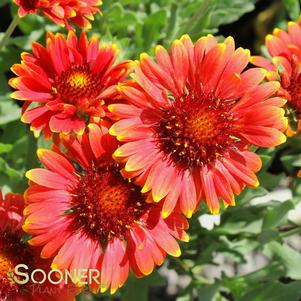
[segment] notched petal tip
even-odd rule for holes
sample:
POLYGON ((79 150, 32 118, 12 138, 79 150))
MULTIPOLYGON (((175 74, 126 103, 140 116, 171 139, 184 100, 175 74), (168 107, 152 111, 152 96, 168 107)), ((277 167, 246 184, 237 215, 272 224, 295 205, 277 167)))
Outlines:
POLYGON ((193 212, 194 211, 190 210, 186 212, 185 215, 189 220, 192 216, 193 214, 193 212))
MULTIPOLYGON (((163 198, 159 195, 152 193, 153 199, 154 202, 157 203, 161 201, 162 199, 163 198)), ((142 190, 141 191, 142 193, 142 190)))
POLYGON ((273 39, 273 35, 272 34, 268 34, 265 39, 267 41, 271 41, 273 39))
POLYGON ((175 45, 183 45, 181 40, 177 39, 175 40, 174 40, 172 44, 175 45))
POLYGON ((287 136, 285 134, 281 133, 280 142, 279 144, 282 144, 286 142, 287 140, 287 136))
POLYGON ((209 207, 210 212, 212 215, 216 215, 220 213, 220 208, 211 208, 209 207))
POLYGON ((230 206, 236 206, 236 202, 234 198, 230 201, 230 206))
MULTIPOLYGON (((114 128, 112 125, 109 130, 109 134, 112 136, 117 136, 118 134, 114 129, 114 128)), ((120 149, 118 149, 114 152, 114 156, 117 156, 118 158, 118 150, 120 149)))
POLYGON ((148 193, 146 192, 150 191, 151 188, 144 185, 142 189, 141 188, 141 193, 148 193))
POLYGON ((185 232, 184 231, 182 238, 181 236, 181 241, 186 242, 188 243, 190 240, 190 236, 185 232))
POLYGON ((180 37, 180 41, 187 40, 191 41, 191 39, 189 35, 190 34, 184 34, 180 37))
POLYGON ((30 169, 32 170, 28 170, 25 174, 25 177, 29 179, 30 181, 32 178, 32 173, 33 169, 30 169))
POLYGON ((44 153, 48 152, 49 150, 44 148, 40 148, 36 150, 38 151, 36 152, 39 159, 40 161, 41 159, 42 158, 44 153))
POLYGON ((182 253, 180 248, 179 248, 176 250, 171 254, 169 254, 175 257, 180 257, 182 253))
MULTIPOLYGON (((25 232, 29 232, 28 231, 30 227, 30 224, 26 219, 23 225, 22 224, 22 228, 25 232)), ((29 240, 28 243, 32 245, 31 242, 31 240, 29 240)))
POLYGON ((156 54, 161 51, 166 49, 161 45, 157 45, 155 48, 155 54, 156 54))
POLYGON ((289 21, 288 23, 288 27, 294 26, 297 25, 298 27, 298 24, 293 21, 289 21))
POLYGON ((149 58, 149 55, 146 53, 144 52, 140 54, 140 60, 144 60, 149 58))
POLYGON ((161 215, 163 219, 165 219, 172 213, 165 210, 162 210, 161 215))
POLYGON ((266 69, 262 68, 258 68, 260 72, 261 72, 264 77, 266 77, 268 73, 268 71, 266 69))
POLYGON ((278 35, 281 31, 281 29, 280 29, 276 27, 275 29, 274 27, 273 34, 274 35, 278 35))

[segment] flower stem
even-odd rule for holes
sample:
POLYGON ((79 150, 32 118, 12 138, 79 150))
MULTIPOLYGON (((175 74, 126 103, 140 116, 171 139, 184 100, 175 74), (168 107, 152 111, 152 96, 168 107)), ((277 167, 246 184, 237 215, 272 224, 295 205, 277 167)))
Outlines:
POLYGON ((289 237, 297 234, 301 233, 301 227, 297 227, 295 228, 294 228, 290 230, 280 234, 281 238, 289 237))
POLYGON ((17 26, 19 22, 19 17, 17 14, 13 19, 6 31, 3 37, 0 42, 0 52, 4 46, 5 46, 8 40, 14 31, 17 26))

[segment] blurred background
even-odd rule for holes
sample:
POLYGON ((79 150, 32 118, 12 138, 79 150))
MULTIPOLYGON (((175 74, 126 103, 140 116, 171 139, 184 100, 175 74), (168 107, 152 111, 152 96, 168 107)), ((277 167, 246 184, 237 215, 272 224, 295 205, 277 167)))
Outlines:
MULTIPOLYGON (((191 240, 189 244, 182 244, 183 254, 178 259, 171 258, 159 269, 150 276, 143 279, 130 278, 126 285, 114 296, 107 295, 93 296, 87 291, 77 298, 81 301, 95 300, 150 301, 295 301, 301 300, 301 183, 295 176, 301 165, 301 141, 299 135, 289 139, 287 143, 277 148, 258 151, 263 161, 263 168, 259 175, 261 186, 256 189, 246 189, 237 199, 237 206, 222 211, 220 215, 211 216, 204 204, 191 220, 190 234, 191 240)), ((275 26, 286 29, 288 20, 298 20, 300 12, 299 0, 158 0, 154 1, 142 0, 103 0, 103 16, 96 16, 92 29, 87 35, 97 34, 104 41, 113 41, 121 48, 120 59, 125 58, 137 59, 141 52, 153 53, 155 45, 161 44, 168 48, 171 41, 188 32, 194 40, 209 33, 222 37, 230 35, 234 37, 237 45, 251 50, 252 54, 265 53, 264 42, 266 34, 271 33, 275 26)), ((21 52, 31 50, 31 41, 38 41, 44 45, 46 31, 65 31, 41 16, 30 15, 23 18, 5 48, 0 51, 0 187, 5 191, 23 192, 27 185, 24 175, 25 171, 38 165, 35 154, 37 147, 48 147, 50 143, 42 138, 35 139, 27 126, 20 122, 20 103, 9 99, 10 89, 6 82, 12 75, 10 68, 12 64, 19 62, 21 52)), ((18 9, 8 0, 0 0, 0 39, 18 9)))

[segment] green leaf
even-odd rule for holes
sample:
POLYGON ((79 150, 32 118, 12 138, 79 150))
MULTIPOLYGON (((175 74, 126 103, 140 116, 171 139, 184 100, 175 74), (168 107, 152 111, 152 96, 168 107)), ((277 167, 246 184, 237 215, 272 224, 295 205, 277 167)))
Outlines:
POLYGON ((283 0, 283 2, 284 6, 287 11, 289 15, 292 20, 297 20, 299 18, 300 12, 300 4, 299 0, 283 0))
POLYGON ((243 206, 254 198, 263 196, 267 194, 269 192, 263 187, 260 187, 256 188, 246 188, 236 199, 237 206, 243 206))
POLYGON ((297 251, 285 243, 281 244, 279 242, 273 241, 266 245, 266 251, 269 251, 282 261, 287 270, 287 276, 293 279, 301 280, 301 254, 297 251))
POLYGON ((26 16, 26 19, 22 17, 19 23, 19 28, 23 31, 25 35, 29 35, 33 32, 40 28, 45 28, 46 18, 37 14, 30 14, 26 16))
POLYGON ((265 216, 264 217, 262 228, 263 230, 267 229, 271 229, 276 227, 282 224, 286 221, 286 218, 288 211, 294 208, 294 204, 290 201, 286 201, 282 203, 276 202, 274 204, 275 207, 271 208, 268 208, 265 216))
POLYGON ((260 158, 262 162, 262 166, 261 170, 267 170, 270 166, 272 162, 272 156, 270 155, 263 154, 259 156, 261 157, 260 158))
POLYGON ((258 0, 251 0, 247 1, 241 0, 226 0, 222 1, 204 0, 198 0, 194 1, 182 1, 181 11, 181 15, 184 20, 182 27, 180 29, 180 33, 189 33, 195 39, 199 38, 202 35, 209 33, 215 33, 220 25, 228 24, 233 22, 239 19, 242 15, 255 9, 255 4, 258 0))
POLYGON ((279 279, 284 273, 284 268, 276 262, 273 262, 260 269, 248 274, 242 276, 238 276, 231 278, 227 278, 227 277, 222 280, 222 284, 229 289, 235 298, 235 300, 246 300, 242 297, 260 286, 263 287, 269 283, 273 283, 279 279))
POLYGON ((1 7, 7 4, 7 2, 8 4, 10 0, 2 0, 0 4, 0 8, 1 7))
POLYGON ((214 300, 215 295, 217 294, 219 290, 219 286, 217 285, 211 285, 209 286, 204 286, 199 289, 198 290, 198 297, 199 301, 210 301, 214 300))
POLYGON ((148 295, 149 287, 152 286, 163 286, 165 285, 165 281, 156 270, 150 276, 143 278, 139 279, 132 276, 128 279, 126 286, 124 288, 122 296, 122 301, 131 301, 135 300, 144 301, 148 301, 148 295))
POLYGON ((262 246, 263 245, 269 242, 274 239, 276 239, 280 236, 279 235, 278 231, 269 229, 265 230, 263 230, 258 237, 259 242, 262 246))
POLYGON ((25 188, 24 173, 11 167, 4 159, 0 157, 0 187, 2 187, 6 185, 9 186, 10 190, 14 191, 15 192, 23 193, 25 188))
POLYGON ((167 21, 167 13, 165 9, 159 9, 159 10, 153 13, 146 17, 142 30, 142 32, 144 39, 144 48, 146 52, 162 35, 162 31, 167 21))
POLYGON ((182 293, 181 296, 177 297, 176 301, 192 301, 193 299, 192 287, 190 285, 189 289, 185 290, 186 291, 182 293))
POLYGON ((282 301, 286 300, 293 301, 298 301, 301 295, 301 281, 297 281, 288 284, 284 284, 278 282, 262 286, 260 285, 256 288, 242 297, 243 298, 239 300, 248 301, 282 301))
POLYGON ((240 221, 234 222, 236 221, 230 221, 224 224, 223 227, 218 228, 216 231, 222 230, 224 234, 230 234, 235 235, 233 234, 248 233, 259 234, 261 230, 262 224, 262 220, 258 219, 251 222, 244 221, 240 221))
POLYGON ((258 174, 258 178, 261 186, 265 187, 267 189, 271 190, 277 187, 282 178, 286 177, 284 173, 277 174, 275 175, 270 173, 263 170, 258 174))
POLYGON ((21 110, 20 108, 13 100, 9 99, 9 96, 1 96, 0 99, 0 125, 3 125, 10 122, 20 119, 21 114, 21 110))
POLYGON ((295 167, 301 167, 301 159, 300 154, 295 154, 293 155, 284 155, 281 157, 281 161, 285 167, 289 172, 293 172, 295 167))
POLYGON ((223 1, 214 1, 216 7, 213 12, 211 20, 211 24, 217 27, 221 25, 232 23, 240 18, 242 15, 255 9, 255 4, 258 0, 251 0, 247 1, 241 0, 225 0, 223 1))
POLYGON ((9 144, 0 143, 0 154, 6 153, 10 152, 13 148, 13 145, 9 144))

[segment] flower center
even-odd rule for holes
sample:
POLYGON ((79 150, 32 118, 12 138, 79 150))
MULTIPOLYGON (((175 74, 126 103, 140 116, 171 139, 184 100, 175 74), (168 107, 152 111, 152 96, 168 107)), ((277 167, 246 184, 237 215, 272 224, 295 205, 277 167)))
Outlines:
POLYGON ((0 297, 4 298, 4 300, 9 296, 10 296, 17 292, 19 288, 17 282, 16 284, 13 278, 14 276, 12 272, 14 268, 15 267, 10 259, 4 254, 0 254, 0 297))
POLYGON ((20 2, 20 6, 22 6, 25 10, 29 11, 34 10, 39 6, 39 0, 21 0, 20 2))
POLYGON ((296 121, 300 118, 301 114, 301 63, 298 57, 293 54, 291 58, 291 62, 292 70, 289 78, 286 72, 280 73, 281 86, 285 89, 279 91, 279 96, 286 98, 288 101, 287 105, 288 109, 287 114, 291 114, 292 120, 296 121))
POLYGON ((0 233, 0 300, 1 298, 5 299, 12 296, 20 291, 20 285, 14 281, 14 276, 15 276, 13 271, 16 265, 21 264, 25 264, 29 266, 32 259, 32 254, 28 247, 21 242, 19 235, 9 232, 0 233))
POLYGON ((77 186, 73 192, 74 196, 70 217, 71 215, 73 220, 72 226, 77 229, 81 228, 94 238, 105 242, 109 241, 112 236, 123 237, 126 231, 146 213, 151 205, 145 203, 145 196, 140 193, 140 188, 122 178, 118 169, 113 164, 103 164, 94 166, 84 171, 77 186))
POLYGON ((185 95, 178 99, 175 99, 173 105, 166 109, 162 109, 162 113, 161 120, 154 126, 155 134, 159 148, 165 153, 172 162, 184 169, 196 167, 210 162, 221 156, 227 148, 237 142, 239 139, 235 137, 235 131, 233 123, 233 116, 230 110, 235 101, 230 100, 221 100, 217 98, 212 94, 207 95, 202 92, 195 93, 193 92, 185 95))
POLYGON ((92 104, 95 99, 98 95, 100 91, 101 84, 100 79, 93 75, 88 64, 78 65, 73 64, 66 70, 61 73, 55 80, 54 91, 58 93, 61 98, 67 103, 73 103, 77 105, 84 105, 88 106, 92 104))
POLYGON ((291 97, 291 100, 288 101, 289 106, 290 105, 295 109, 298 116, 299 118, 301 114, 301 75, 300 73, 297 77, 297 78, 291 80, 291 83, 288 89, 291 97))

